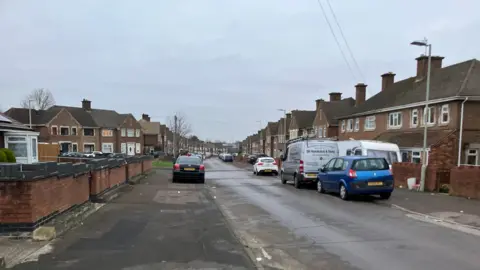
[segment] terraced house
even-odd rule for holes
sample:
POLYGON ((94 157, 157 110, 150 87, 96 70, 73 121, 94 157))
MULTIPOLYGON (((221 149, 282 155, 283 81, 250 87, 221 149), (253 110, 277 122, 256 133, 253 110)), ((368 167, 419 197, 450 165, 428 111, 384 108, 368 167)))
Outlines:
POLYGON ((290 113, 292 114, 289 126, 289 138, 294 139, 301 136, 315 136, 314 121, 316 115, 316 111, 294 110, 290 113))
POLYGON ((432 68, 430 101, 426 112, 425 92, 426 94, 427 56, 416 57, 416 75, 396 82, 394 73, 387 73, 382 75, 382 88, 380 92, 353 109, 349 113, 337 118, 341 121, 338 131, 340 140, 355 139, 371 139, 395 143, 400 146, 403 161, 417 163, 424 162, 437 167, 448 168, 459 164, 480 165, 480 122, 476 119, 480 113, 480 62, 474 59, 445 67, 442 66, 443 57, 432 57, 432 68), (426 124, 428 128, 428 155, 424 158, 422 154, 423 136, 423 131, 426 124))
POLYGON ((269 122, 266 127, 265 130, 265 134, 266 138, 265 143, 265 154, 269 155, 273 157, 277 154, 276 147, 277 149, 277 140, 278 134, 277 136, 278 126, 278 122, 269 122))
POLYGON ((148 114, 142 114, 142 118, 138 121, 142 128, 143 134, 144 147, 143 152, 145 153, 149 153, 157 149, 163 149, 162 145, 161 126, 160 122, 151 121, 151 120, 148 114))
POLYGON ((285 117, 281 118, 278 123, 278 143, 277 145, 278 153, 284 152, 285 148, 286 141, 290 138, 289 130, 291 119, 291 113, 286 113, 285 117))
POLYGON ((356 100, 352 98, 348 98, 342 99, 342 93, 337 92, 333 92, 329 94, 330 97, 328 102, 322 99, 316 100, 316 113, 313 125, 315 129, 316 137, 323 138, 338 139, 338 128, 339 122, 336 117, 340 115, 344 115, 349 112, 356 105, 356 101, 361 102, 365 101, 366 85, 362 85, 358 84, 357 87, 357 95, 356 100), (363 92, 363 96, 361 95, 363 92))

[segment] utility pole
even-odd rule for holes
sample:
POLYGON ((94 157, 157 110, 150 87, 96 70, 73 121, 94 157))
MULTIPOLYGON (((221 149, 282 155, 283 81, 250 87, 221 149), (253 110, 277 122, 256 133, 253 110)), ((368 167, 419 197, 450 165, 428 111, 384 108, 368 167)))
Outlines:
POLYGON ((174 115, 174 127, 173 142, 174 146, 173 144, 173 154, 175 158, 176 156, 177 146, 176 142, 177 138, 176 133, 177 135, 177 117, 178 116, 174 115))

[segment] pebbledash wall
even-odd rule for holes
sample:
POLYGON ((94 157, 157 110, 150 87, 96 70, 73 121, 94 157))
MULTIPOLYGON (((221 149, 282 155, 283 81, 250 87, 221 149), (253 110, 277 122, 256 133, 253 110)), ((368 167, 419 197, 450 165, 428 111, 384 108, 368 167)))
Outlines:
POLYGON ((124 184, 130 179, 146 174, 152 170, 152 157, 140 156, 126 160, 108 161, 97 161, 90 164, 80 163, 76 164, 66 163, 47 163, 50 167, 41 172, 35 171, 27 171, 17 172, 15 177, 11 177, 14 173, 9 174, 7 166, 0 169, 0 231, 6 232, 13 231, 32 231, 38 226, 48 221, 53 217, 59 214, 89 201, 94 201, 102 194, 120 185, 124 184), (53 164, 53 172, 49 171, 53 164))

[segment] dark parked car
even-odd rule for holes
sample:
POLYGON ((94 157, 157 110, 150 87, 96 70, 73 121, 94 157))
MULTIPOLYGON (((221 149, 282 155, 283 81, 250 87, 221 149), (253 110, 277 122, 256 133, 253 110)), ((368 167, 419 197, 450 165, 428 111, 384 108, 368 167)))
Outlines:
POLYGON ((175 161, 173 168, 173 173, 172 182, 174 183, 179 182, 183 180, 193 180, 201 183, 205 183, 205 167, 201 158, 194 156, 179 156, 175 161))
POLYGON ((255 165, 256 160, 261 157, 268 157, 268 155, 264 154, 252 154, 254 155, 250 155, 248 158, 248 162, 253 165, 254 163, 255 165))

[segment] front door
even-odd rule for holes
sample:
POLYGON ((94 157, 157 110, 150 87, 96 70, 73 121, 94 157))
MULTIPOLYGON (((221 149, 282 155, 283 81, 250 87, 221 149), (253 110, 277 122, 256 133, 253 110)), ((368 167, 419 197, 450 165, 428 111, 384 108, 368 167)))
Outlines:
POLYGON ((131 156, 135 155, 135 143, 127 143, 127 155, 133 155, 131 156))
POLYGON ((60 149, 62 153, 65 153, 70 152, 70 147, 71 143, 61 143, 60 149))

